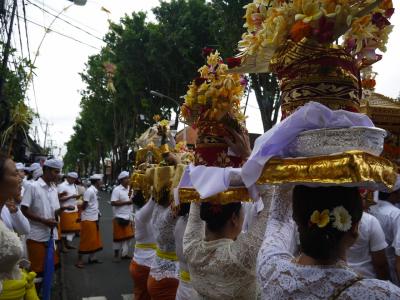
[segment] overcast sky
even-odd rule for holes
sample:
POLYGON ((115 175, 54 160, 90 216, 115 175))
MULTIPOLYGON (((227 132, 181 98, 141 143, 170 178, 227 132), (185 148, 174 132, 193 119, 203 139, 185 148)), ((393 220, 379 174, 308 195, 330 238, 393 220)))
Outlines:
MULTIPOLYGON (((50 138, 57 147, 62 148, 73 132, 72 128, 80 110, 80 96, 79 91, 85 88, 78 73, 83 71, 88 56, 98 53, 97 49, 104 45, 103 42, 67 24, 60 20, 56 20, 51 29, 67 35, 88 44, 93 47, 87 46, 52 32, 46 34, 37 57, 34 83, 36 94, 36 103, 34 100, 32 86, 29 91, 29 104, 32 108, 37 109, 41 117, 41 126, 37 119, 34 123, 34 128, 37 127, 42 146, 47 121, 50 138)), ((158 0, 88 0, 86 7, 71 5, 61 16, 65 19, 98 37, 102 38, 108 29, 107 17, 117 22, 124 14, 129 14, 133 11, 148 11, 158 4, 158 0), (102 5, 112 13, 108 14, 101 10, 102 5)), ((400 62, 399 58, 400 48, 400 26, 396 26, 389 39, 388 50, 381 61, 374 66, 374 70, 379 72, 376 91, 391 97, 398 97, 400 90, 400 62)), ((250 97, 247 113, 250 117, 247 124, 250 132, 263 133, 258 107, 254 97, 250 97)), ((54 18, 31 4, 27 5, 27 19, 41 25, 48 26, 54 18)), ((31 52, 35 55, 45 30, 34 24, 28 22, 28 33, 31 52)), ((65 0, 28 0, 56 14, 71 3, 65 0)), ((391 20, 393 25, 400 25, 400 13, 395 13, 391 20)), ((400 9, 400 1, 394 1, 396 9, 400 9)), ((17 34, 15 42, 19 46, 17 34)), ((26 48, 23 52, 26 56, 26 48)))

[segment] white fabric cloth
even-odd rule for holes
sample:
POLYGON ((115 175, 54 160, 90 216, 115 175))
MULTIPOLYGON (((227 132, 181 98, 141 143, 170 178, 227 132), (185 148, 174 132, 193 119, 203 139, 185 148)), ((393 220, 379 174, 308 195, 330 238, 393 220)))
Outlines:
MULTIPOLYGON (((132 220, 133 205, 131 204, 132 205, 114 206, 112 207, 113 213, 114 218, 121 218, 127 220, 132 220)), ((121 201, 125 202, 130 201, 129 194, 129 190, 123 186, 121 185, 117 185, 112 192, 111 198, 111 202, 120 201, 121 201)))
POLYGON ((372 262, 371 253, 383 250, 388 246, 385 240, 385 235, 379 222, 375 217, 368 213, 364 212, 360 222, 358 231, 359 235, 355 243, 347 250, 347 262, 350 267, 366 278, 377 278, 372 262))
MULTIPOLYGON (((257 274, 262 293, 262 299, 307 299, 311 300, 318 299, 328 299, 339 289, 357 277, 357 274, 343 263, 330 266, 308 266, 297 264, 294 260, 293 254, 296 248, 295 231, 295 226, 292 216, 292 189, 288 187, 277 187, 273 197, 271 209, 263 244, 258 255, 257 274)), ((338 300, 345 299, 363 300, 368 299, 400 299, 400 289, 388 281, 382 281, 375 279, 362 279, 346 289, 339 295, 338 300)))
POLYGON ((84 202, 87 202, 87 208, 82 211, 81 216, 81 220, 84 221, 97 221, 99 217, 99 206, 98 199, 97 195, 98 191, 95 186, 91 185, 85 192, 83 198, 84 202))
POLYGON ((6 227, 19 235, 25 235, 29 234, 30 230, 30 226, 29 221, 23 214, 19 208, 17 212, 15 213, 11 213, 7 207, 5 206, 4 205, 1 211, 1 218, 6 227))
POLYGON ((104 176, 102 175, 104 174, 95 174, 89 177, 91 178, 88 179, 93 180, 102 180, 104 176))
MULTIPOLYGON (((153 212, 151 222, 153 229, 154 236, 156 240, 157 248, 164 252, 175 253, 176 249, 175 243, 174 230, 177 220, 174 215, 170 207, 164 207, 156 203, 153 212)), ((178 279, 178 265, 177 261, 167 260, 169 259, 162 258, 156 255, 151 267, 150 271, 150 275, 155 279, 159 281, 165 278, 173 278, 178 279)))
MULTIPOLYGON (((188 216, 179 216, 176 224, 174 232, 176 248, 176 253, 178 258, 179 266, 179 271, 184 271, 189 273, 189 269, 184 256, 183 251, 183 238, 187 223, 188 219, 188 216)), ((176 300, 187 300, 194 299, 196 294, 191 284, 191 282, 187 282, 183 280, 179 276, 179 283, 176 295, 176 300)))
POLYGON ((17 162, 19 163, 14 164, 16 165, 16 168, 18 171, 26 169, 25 168, 25 167, 23 163, 17 162))
MULTIPOLYGON (((59 209, 60 207, 57 190, 55 186, 51 185, 49 186, 41 177, 30 186, 25 192, 21 205, 29 208, 32 213, 42 218, 49 219, 55 219, 55 211, 59 209)), ((29 219, 31 229, 29 235, 28 233, 27 239, 31 239, 39 242, 43 242, 48 241, 50 237, 51 229, 47 226, 41 223, 29 219)), ((57 229, 53 229, 53 236, 56 241, 58 237, 57 229)))
POLYGON ((128 240, 127 240, 119 242, 113 242, 113 250, 120 250, 121 252, 120 254, 122 258, 123 257, 127 256, 129 254, 129 250, 131 246, 132 242, 132 239, 128 240))
MULTIPOLYGON (((153 210, 155 205, 154 201, 150 199, 141 209, 135 213, 134 221, 135 223, 135 239, 137 244, 155 244, 156 242, 152 228, 151 221, 153 210)), ((151 267, 155 256, 155 249, 144 249, 135 247, 133 260, 138 264, 144 266, 151 267)))
POLYGON ((400 282, 396 273, 395 266, 395 262, 396 256, 400 256, 400 209, 396 207, 392 204, 386 201, 378 200, 376 205, 370 206, 370 213, 376 217, 379 221, 385 234, 386 241, 389 246, 386 249, 386 253, 390 270, 392 281, 399 286, 400 282))
POLYGON ((78 177, 78 173, 74 172, 69 172, 68 174, 67 172, 67 177, 74 178, 74 179, 78 179, 79 175, 78 177))
MULTIPOLYGON (((191 203, 189 219, 184 236, 183 243, 184 255, 189 266, 192 285, 202 299, 256 299, 258 292, 255 275, 257 254, 261 246, 268 214, 269 202, 270 197, 264 197, 264 208, 255 218, 251 230, 246 233, 241 233, 235 241, 228 239, 222 239, 211 241, 205 241, 205 223, 200 218, 200 204, 191 203)), ((265 193, 271 193, 271 189, 265 191, 265 193)))
POLYGON ((49 168, 60 169, 60 171, 63 167, 63 165, 64 165, 62 160, 57 159, 53 158, 54 159, 49 159, 44 162, 44 166, 51 167, 49 168))
POLYGON ((39 163, 32 163, 30 167, 28 169, 29 172, 32 172, 42 167, 41 166, 39 163))
POLYGON ((4 223, 0 219, 0 295, 2 291, 2 281, 9 279, 20 279, 21 274, 18 263, 21 258, 23 250, 21 242, 17 235, 6 227, 4 223))
POLYGON ((129 172, 125 171, 122 171, 118 176, 118 180, 121 180, 125 178, 129 177, 129 172))
MULTIPOLYGON (((57 186, 58 193, 62 193, 66 192, 66 195, 64 196, 68 196, 77 195, 78 193, 77 189, 75 184, 70 184, 66 181, 65 181, 60 184, 57 186)), ((73 206, 76 208, 73 210, 65 210, 64 212, 68 213, 75 212, 77 211, 77 207, 76 203, 77 199, 75 198, 76 197, 72 198, 63 202, 60 202, 61 207, 73 206)))
POLYGON ((37 168, 39 169, 35 169, 32 174, 33 180, 36 180, 43 175, 43 169, 41 168, 37 168))

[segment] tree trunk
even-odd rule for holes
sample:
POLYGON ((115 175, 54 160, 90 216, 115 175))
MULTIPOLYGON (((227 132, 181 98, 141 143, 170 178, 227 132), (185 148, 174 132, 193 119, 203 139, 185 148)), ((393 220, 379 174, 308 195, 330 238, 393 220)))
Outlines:
POLYGON ((251 82, 251 88, 254 90, 259 107, 263 124, 264 131, 266 131, 273 127, 278 121, 278 116, 280 108, 280 94, 278 82, 276 76, 272 74, 268 73, 262 74, 250 74, 251 82))

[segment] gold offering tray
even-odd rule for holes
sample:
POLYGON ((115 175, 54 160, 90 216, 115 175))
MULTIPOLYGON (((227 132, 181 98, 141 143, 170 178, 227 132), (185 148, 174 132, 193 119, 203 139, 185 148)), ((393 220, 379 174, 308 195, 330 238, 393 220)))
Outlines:
POLYGON ((230 188, 227 190, 211 197, 203 199, 200 198, 200 194, 193 188, 179 188, 179 196, 180 202, 184 203, 195 202, 212 202, 222 204, 226 204, 234 202, 248 202, 252 201, 249 195, 248 191, 246 187, 236 187, 234 188, 230 188))
POLYGON ((388 160, 362 151, 349 151, 338 154, 303 158, 273 158, 267 162, 257 183, 258 185, 270 184, 277 185, 286 183, 325 186, 339 185, 350 186, 358 186, 365 185, 366 188, 377 190, 387 189, 392 190, 396 181, 396 166, 388 160))

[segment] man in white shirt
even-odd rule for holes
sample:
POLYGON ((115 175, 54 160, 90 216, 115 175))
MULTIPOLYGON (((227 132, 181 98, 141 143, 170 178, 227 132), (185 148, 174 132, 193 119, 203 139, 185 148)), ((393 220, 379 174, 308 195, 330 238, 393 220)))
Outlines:
MULTIPOLYGON (((43 176, 28 186, 21 203, 21 209, 25 216, 29 219, 31 230, 27 237, 27 244, 28 256, 31 263, 31 269, 41 277, 43 271, 46 254, 46 243, 52 235, 55 240, 58 238, 57 225, 57 219, 61 210, 59 203, 57 190, 54 184, 63 166, 63 161, 56 159, 49 159, 44 163, 43 170, 43 176)), ((58 256, 56 251, 54 263, 58 265, 58 256)))
POLYGON ((60 205, 62 207, 72 206, 75 208, 72 210, 66 210, 61 213, 60 218, 60 223, 62 236, 62 240, 63 250, 70 249, 77 249, 69 243, 74 239, 75 234, 80 232, 80 224, 78 221, 79 216, 77 207, 76 203, 78 195, 77 187, 76 187, 75 183, 78 178, 78 174, 75 172, 69 172, 66 177, 65 181, 58 185, 57 190, 58 190, 60 205))
POLYGON ((385 239, 385 235, 379 222, 375 217, 368 213, 364 212, 359 224, 358 237, 355 243, 347 250, 347 262, 350 267, 366 278, 374 278, 384 280, 390 280, 388 265, 385 251, 387 244, 385 239))
POLYGON ((103 185, 102 178, 103 180, 103 174, 95 174, 90 177, 91 186, 84 192, 81 217, 81 228, 78 261, 75 266, 79 268, 84 268, 83 255, 89 254, 88 262, 89 264, 96 263, 100 263, 102 262, 95 258, 95 253, 102 250, 102 243, 99 228, 99 214, 98 191, 103 185))
POLYGON ((113 208, 113 240, 114 258, 114 262, 118 262, 120 258, 125 259, 132 259, 128 255, 128 253, 134 233, 133 229, 132 218, 133 207, 132 202, 129 196, 129 172, 124 171, 119 174, 118 179, 120 184, 113 190, 111 198, 111 204, 113 208), (121 252, 121 258, 120 255, 120 250, 121 252))
POLYGON ((400 284, 400 210, 394 205, 400 202, 400 190, 390 193, 379 192, 379 196, 377 202, 377 204, 370 207, 370 213, 376 217, 379 221, 385 234, 386 240, 389 246, 386 250, 390 271, 391 278, 392 282, 399 286, 400 284))

